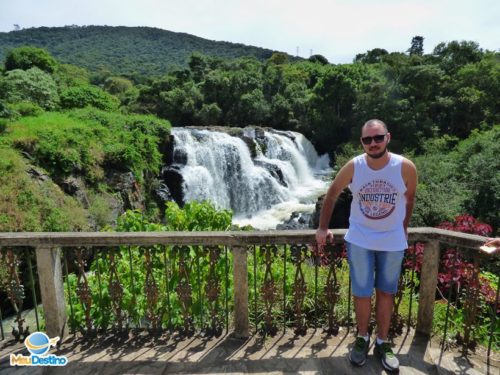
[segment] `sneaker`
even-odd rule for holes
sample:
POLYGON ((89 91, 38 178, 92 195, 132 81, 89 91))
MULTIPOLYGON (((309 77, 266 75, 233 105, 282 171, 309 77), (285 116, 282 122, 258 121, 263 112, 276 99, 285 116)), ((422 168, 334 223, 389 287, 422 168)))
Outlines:
POLYGON ((399 362, 397 358, 394 354, 390 345, 388 342, 384 342, 379 345, 376 342, 374 348, 374 353, 379 357, 384 368, 389 371, 399 371, 399 362))
POLYGON ((356 339, 354 346, 350 352, 349 359, 352 364, 356 366, 363 366, 366 362, 368 352, 369 348, 370 340, 365 340, 363 337, 359 336, 356 339))

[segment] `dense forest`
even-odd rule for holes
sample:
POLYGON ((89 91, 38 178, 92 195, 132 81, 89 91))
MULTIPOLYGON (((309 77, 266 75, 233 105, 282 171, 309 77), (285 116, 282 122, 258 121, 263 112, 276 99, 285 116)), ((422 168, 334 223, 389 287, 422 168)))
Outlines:
POLYGON ((252 56, 262 61, 270 57, 274 51, 267 49, 227 42, 209 40, 185 33, 178 33, 150 27, 67 26, 65 27, 51 27, 29 28, 0 34, 0 60, 4 59, 9 50, 21 46, 28 45, 44 48, 61 62, 81 66, 92 72, 107 72, 117 75, 127 75, 151 77, 160 76, 175 68, 186 67, 190 54, 195 51, 211 56, 216 56, 224 58, 235 58, 243 56, 252 56))
MULTIPOLYGON (((392 150, 404 153, 416 162, 420 177, 413 226, 433 226, 460 214, 469 213, 498 229, 500 200, 500 53, 482 50, 474 41, 454 41, 437 45, 430 54, 423 54, 423 37, 413 37, 406 52, 390 52, 378 48, 358 54, 352 64, 334 65, 318 54, 299 62, 278 51, 262 61, 243 49, 238 59, 195 53, 190 55, 186 66, 177 66, 158 76, 160 70, 130 71, 126 74, 64 63, 51 49, 26 46, 5 51, 0 87, 0 231, 97 229, 112 222, 117 200, 128 200, 110 184, 114 176, 130 173, 143 197, 140 206, 148 216, 159 217, 162 213, 152 194, 162 161, 161 150, 168 141, 170 126, 205 125, 223 125, 231 127, 258 125, 301 132, 309 138, 320 153, 328 152, 339 163, 358 151, 359 128, 369 118, 380 118, 387 123, 393 137, 392 150)), ((104 59, 98 63, 114 65, 116 61, 104 59)))

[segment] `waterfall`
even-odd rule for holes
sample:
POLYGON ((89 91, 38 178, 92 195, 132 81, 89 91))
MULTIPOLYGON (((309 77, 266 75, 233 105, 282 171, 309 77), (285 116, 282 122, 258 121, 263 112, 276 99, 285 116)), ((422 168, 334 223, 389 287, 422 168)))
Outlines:
MULTIPOLYGON (((244 224, 246 220, 253 225, 260 228, 276 225, 272 222, 255 225, 255 217, 263 213, 278 209, 284 205, 291 209, 303 205, 314 205, 314 201, 318 194, 326 189, 325 183, 317 174, 329 169, 327 156, 319 157, 313 146, 302 134, 289 131, 263 130, 259 128, 247 128, 240 130, 238 136, 232 136, 224 132, 191 128, 172 128, 174 138, 173 163, 167 170, 175 169, 182 177, 182 198, 184 202, 194 200, 198 201, 209 200, 218 208, 233 209, 235 221, 244 224)), ((164 178, 168 186, 168 177, 164 178)))

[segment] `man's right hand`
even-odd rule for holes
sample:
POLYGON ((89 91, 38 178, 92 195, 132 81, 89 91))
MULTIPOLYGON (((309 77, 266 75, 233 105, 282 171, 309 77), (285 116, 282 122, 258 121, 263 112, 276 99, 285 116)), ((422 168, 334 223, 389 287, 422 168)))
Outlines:
POLYGON ((316 242, 319 248, 323 248, 326 244, 333 244, 334 242, 334 238, 333 234, 330 230, 326 229, 317 229, 315 237, 316 238, 316 242))

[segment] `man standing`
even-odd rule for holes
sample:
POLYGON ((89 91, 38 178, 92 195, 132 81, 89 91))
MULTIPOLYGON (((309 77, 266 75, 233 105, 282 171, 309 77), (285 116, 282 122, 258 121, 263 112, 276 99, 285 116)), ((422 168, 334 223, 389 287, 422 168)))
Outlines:
POLYGON ((408 246, 407 241, 407 229, 413 209, 417 180, 416 166, 409 160, 399 155, 391 153, 386 149, 392 137, 383 121, 374 119, 366 122, 361 129, 361 141, 365 153, 354 158, 344 165, 336 176, 327 193, 321 210, 319 226, 316 233, 316 240, 319 247, 324 247, 327 241, 333 243, 333 233, 327 229, 336 200, 347 185, 353 193, 349 222, 349 228, 345 237, 358 332, 355 344, 349 355, 351 363, 358 366, 365 365, 370 342, 368 327, 371 314, 371 298, 374 286, 376 290, 376 309, 377 335, 374 352, 379 357, 385 369, 392 371, 399 369, 399 362, 387 341, 394 301, 397 289, 404 252, 408 246))

